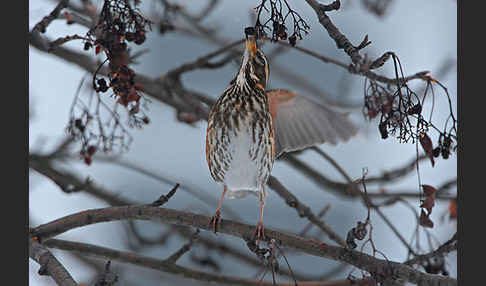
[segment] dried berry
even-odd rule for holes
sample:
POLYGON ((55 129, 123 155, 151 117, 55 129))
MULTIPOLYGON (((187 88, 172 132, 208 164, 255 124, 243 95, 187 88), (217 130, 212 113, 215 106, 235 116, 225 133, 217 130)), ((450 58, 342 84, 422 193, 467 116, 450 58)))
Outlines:
POLYGON ((85 128, 86 127, 82 124, 82 120, 80 119, 76 119, 75 122, 75 127, 81 131, 82 132, 84 132, 85 128))
POLYGON ((452 140, 450 136, 446 136, 448 137, 445 137, 443 143, 443 147, 448 148, 446 149, 450 149, 452 142, 452 140))
POLYGON ((85 42, 84 49, 85 50, 89 50, 92 46, 93 45, 89 42, 85 42))
POLYGON ((386 122, 381 122, 379 125, 379 129, 382 139, 387 139, 388 137, 388 132, 386 124, 386 122))
POLYGON ((97 151, 97 147, 93 145, 89 146, 87 150, 87 154, 90 156, 95 155, 93 154, 97 151))
POLYGON ((417 104, 410 108, 407 113, 410 115, 416 114, 420 114, 422 110, 422 107, 420 103, 417 103, 417 104))
POLYGON ((448 149, 444 148, 442 148, 441 153, 441 154, 443 158, 444 159, 448 159, 450 154, 450 151, 448 149))
POLYGON ((104 78, 100 78, 102 79, 98 79, 97 82, 99 86, 97 89, 98 91, 105 92, 108 90, 108 87, 104 78))
POLYGON ((297 39, 295 35, 295 34, 291 36, 290 36, 288 40, 289 40, 290 45, 294 46, 296 45, 296 41, 297 39))
POLYGON ((90 165, 92 161, 92 158, 89 156, 85 156, 84 158, 84 162, 88 165, 90 165))
POLYGON ((433 152, 433 156, 437 158, 441 153, 441 149, 440 147, 436 147, 435 149, 434 147, 432 154, 433 152))

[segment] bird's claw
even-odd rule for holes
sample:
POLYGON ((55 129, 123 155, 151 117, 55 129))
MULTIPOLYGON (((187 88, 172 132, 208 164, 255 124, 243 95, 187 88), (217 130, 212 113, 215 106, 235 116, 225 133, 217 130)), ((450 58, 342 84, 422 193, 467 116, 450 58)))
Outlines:
POLYGON ((220 210, 217 210, 214 216, 213 215, 209 223, 210 228, 212 225, 215 235, 217 232, 218 224, 220 223, 221 219, 220 210))
POLYGON ((256 237, 257 242, 257 246, 259 246, 260 242, 261 237, 262 238, 264 239, 264 230, 263 223, 261 222, 259 222, 253 236, 256 237))

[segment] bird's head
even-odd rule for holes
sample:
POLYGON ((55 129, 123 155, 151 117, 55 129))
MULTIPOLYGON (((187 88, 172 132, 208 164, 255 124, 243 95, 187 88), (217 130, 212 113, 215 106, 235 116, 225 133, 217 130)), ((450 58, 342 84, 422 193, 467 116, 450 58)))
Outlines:
POLYGON ((239 72, 236 78, 237 84, 244 84, 245 80, 250 86, 264 90, 268 82, 269 76, 269 66, 266 58, 263 52, 258 48, 257 43, 256 33, 254 29, 250 27, 245 29, 246 39, 246 47, 243 56, 239 72))

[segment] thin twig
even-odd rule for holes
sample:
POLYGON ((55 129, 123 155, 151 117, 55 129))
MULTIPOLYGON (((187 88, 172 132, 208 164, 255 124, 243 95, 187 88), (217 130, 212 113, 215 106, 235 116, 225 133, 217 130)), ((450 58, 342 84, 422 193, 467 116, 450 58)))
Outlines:
MULTIPOLYGON (((192 62, 184 64, 174 69, 170 70, 167 74, 171 76, 177 77, 181 74, 185 72, 191 71, 195 69, 206 68, 220 67, 222 64, 210 64, 209 60, 219 55, 232 50, 235 47, 243 43, 245 39, 240 39, 229 44, 219 49, 204 56, 199 57, 199 58, 192 62)), ((234 58, 230 55, 230 59, 234 58)))
POLYGON ((195 233, 191 236, 190 241, 184 245, 178 250, 167 258, 165 261, 169 263, 176 263, 179 258, 181 257, 191 249, 194 243, 198 238, 200 232, 198 228, 195 233))
POLYGON ((274 190, 277 194, 285 200, 288 205, 296 210, 300 217, 305 217, 311 222, 328 235, 330 239, 338 243, 339 245, 344 246, 346 245, 345 241, 335 232, 331 228, 315 215, 309 207, 301 202, 286 188, 282 185, 278 179, 273 176, 270 176, 267 183, 270 188, 274 190))
POLYGON ((404 264, 412 266, 412 265, 420 263, 434 257, 438 256, 442 256, 450 252, 457 250, 458 243, 457 238, 457 232, 456 232, 451 239, 450 239, 443 244, 435 250, 428 253, 427 254, 417 255, 414 258, 404 262, 404 264))
POLYGON ((69 0, 61 0, 63 1, 59 1, 59 2, 50 14, 46 16, 32 28, 31 33, 31 34, 40 33, 45 33, 45 32, 47 28, 53 20, 57 19, 59 15, 61 10, 67 7, 69 0))

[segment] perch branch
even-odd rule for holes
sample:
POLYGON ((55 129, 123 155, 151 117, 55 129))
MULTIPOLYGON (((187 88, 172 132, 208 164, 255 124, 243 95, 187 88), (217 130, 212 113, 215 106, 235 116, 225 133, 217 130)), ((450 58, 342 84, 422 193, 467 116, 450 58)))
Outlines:
MULTIPOLYGON (((397 262, 382 260, 366 254, 340 247, 319 244, 302 237, 276 231, 266 228, 265 233, 266 238, 281 241, 284 246, 311 255, 348 263, 366 271, 385 277, 405 280, 415 284, 426 285, 457 285, 457 280, 449 277, 424 273, 397 262)), ((208 224, 210 217, 193 213, 144 205, 136 206, 122 206, 88 210, 61 218, 46 224, 41 225, 33 229, 31 235, 43 240, 48 239, 72 229, 97 223, 130 219, 159 221, 164 223, 189 226, 209 231, 213 231, 212 227, 208 224)), ((241 238, 253 237, 254 226, 224 219, 220 223, 219 232, 241 238)))

